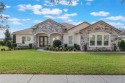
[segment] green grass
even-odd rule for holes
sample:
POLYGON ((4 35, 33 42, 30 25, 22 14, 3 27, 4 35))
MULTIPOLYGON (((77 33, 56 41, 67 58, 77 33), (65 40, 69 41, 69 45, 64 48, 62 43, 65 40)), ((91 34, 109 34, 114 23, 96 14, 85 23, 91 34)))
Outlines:
POLYGON ((116 54, 110 53, 112 54, 100 53, 74 53, 76 54, 70 53, 53 53, 41 52, 34 50, 23 50, 19 51, 9 51, 1 52, 0 50, 0 73, 15 74, 21 73, 22 74, 125 74, 125 54, 116 54))
POLYGON ((0 46, 0 49, 5 49, 3 48, 7 49, 9 47, 5 46, 0 46))

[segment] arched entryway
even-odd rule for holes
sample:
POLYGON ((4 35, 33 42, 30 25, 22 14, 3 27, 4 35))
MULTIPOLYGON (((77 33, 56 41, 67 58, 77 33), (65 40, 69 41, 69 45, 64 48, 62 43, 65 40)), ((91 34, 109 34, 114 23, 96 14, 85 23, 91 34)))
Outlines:
POLYGON ((62 41, 62 34, 58 33, 54 33, 50 34, 50 45, 53 45, 53 41, 55 40, 59 40, 62 41))

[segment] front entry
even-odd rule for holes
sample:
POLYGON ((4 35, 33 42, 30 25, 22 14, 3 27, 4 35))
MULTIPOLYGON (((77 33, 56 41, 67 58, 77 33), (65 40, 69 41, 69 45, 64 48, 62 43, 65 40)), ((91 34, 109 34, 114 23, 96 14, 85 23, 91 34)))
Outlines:
POLYGON ((39 47, 43 47, 47 45, 48 45, 48 37, 46 36, 39 36, 39 47))

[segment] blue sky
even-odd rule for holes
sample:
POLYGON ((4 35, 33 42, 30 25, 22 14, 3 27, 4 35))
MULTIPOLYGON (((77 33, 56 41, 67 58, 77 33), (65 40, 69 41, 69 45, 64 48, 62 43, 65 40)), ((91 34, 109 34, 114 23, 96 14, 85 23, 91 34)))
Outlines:
MULTIPOLYGON (((49 18, 50 18, 58 22, 65 22, 70 23, 76 25, 84 21, 86 21, 90 23, 93 23, 100 20, 103 20, 109 23, 117 28, 125 28, 125 4, 121 4, 121 0, 74 0, 71 6, 67 2, 67 0, 63 0, 58 4, 54 4, 54 5, 49 3, 49 0, 2 0, 6 5, 6 9, 3 13, 3 15, 5 15, 9 17, 9 19, 8 21, 10 26, 10 30, 11 32, 27 28, 29 28, 35 24, 36 24, 49 18)), ((0 31, 0 37, 4 37, 3 35, 3 31, 0 31)))

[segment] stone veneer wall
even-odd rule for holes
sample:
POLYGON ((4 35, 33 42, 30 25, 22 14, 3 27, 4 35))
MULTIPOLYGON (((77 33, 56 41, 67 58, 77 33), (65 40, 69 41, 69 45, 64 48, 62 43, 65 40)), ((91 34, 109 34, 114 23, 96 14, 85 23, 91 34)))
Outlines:
POLYGON ((86 28, 81 31, 81 49, 84 50, 84 44, 88 44, 87 45, 88 50, 98 50, 98 49, 102 50, 100 49, 105 50, 113 50, 114 45, 112 44, 116 44, 117 46, 118 42, 118 38, 117 40, 118 36, 118 30, 117 32, 114 28, 113 30, 113 27, 107 24, 102 22, 103 23, 99 22, 101 23, 98 23, 92 26, 86 28), (111 47, 89 47, 89 34, 92 33, 97 33, 95 32, 100 32, 109 33, 111 36, 111 47))
POLYGON ((35 28, 33 32, 34 34, 43 32, 47 34, 50 34, 55 32, 58 33, 63 33, 64 32, 63 28, 64 27, 60 25, 50 20, 51 21, 48 21, 44 23, 38 25, 36 29, 35 28))
MULTIPOLYGON (((42 34, 43 33, 47 35, 48 37, 48 39, 49 41, 51 36, 53 33, 58 33, 63 34, 65 30, 64 27, 65 29, 65 27, 51 20, 48 20, 42 23, 37 25, 35 29, 33 30, 33 34, 38 34, 38 33, 42 34)), ((37 45, 38 43, 38 38, 37 40, 38 36, 39 35, 34 35, 34 45, 35 45, 39 46, 37 45)), ((52 42, 48 41, 49 46, 50 44, 52 42)), ((63 41, 62 38, 61 41, 63 41)))

